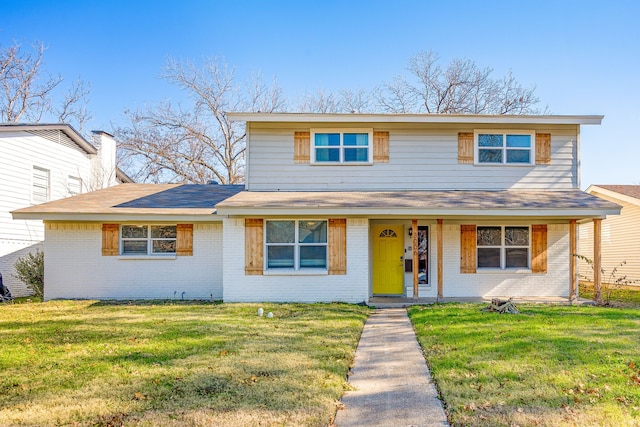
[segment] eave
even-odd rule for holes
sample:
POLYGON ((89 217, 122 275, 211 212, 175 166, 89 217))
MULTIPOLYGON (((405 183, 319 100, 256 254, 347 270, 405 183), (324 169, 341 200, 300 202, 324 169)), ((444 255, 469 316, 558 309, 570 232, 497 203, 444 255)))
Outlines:
POLYGON ((227 117, 233 121, 256 122, 294 122, 317 123, 451 123, 478 124, 545 124, 568 125, 600 125, 604 117, 603 115, 483 115, 461 114, 361 114, 357 113, 349 114, 290 113, 262 113, 240 112, 228 112, 227 117))

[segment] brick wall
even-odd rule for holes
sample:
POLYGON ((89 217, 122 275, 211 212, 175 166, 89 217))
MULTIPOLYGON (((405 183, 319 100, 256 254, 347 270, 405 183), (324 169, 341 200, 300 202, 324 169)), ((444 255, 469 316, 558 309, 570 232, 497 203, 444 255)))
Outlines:
POLYGON ((218 300, 222 298, 222 223, 194 224, 193 245, 193 256, 181 256, 174 259, 126 259, 122 257, 101 255, 101 223, 47 223, 45 231, 45 299, 74 298, 87 299, 181 299, 184 295, 184 299, 211 299, 218 300))

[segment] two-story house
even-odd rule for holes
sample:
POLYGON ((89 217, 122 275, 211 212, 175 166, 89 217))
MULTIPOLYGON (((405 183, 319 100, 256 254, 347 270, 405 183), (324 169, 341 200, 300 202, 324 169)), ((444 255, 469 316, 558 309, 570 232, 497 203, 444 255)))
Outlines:
POLYGON ((580 191, 579 163, 580 125, 600 124, 602 116, 535 116, 229 113, 230 119, 247 122, 246 186, 190 185, 128 185, 16 211, 13 217, 44 219, 46 228, 46 298, 209 298, 227 301, 327 301, 365 302, 374 296, 397 296, 427 298, 494 297, 576 297, 576 224, 592 221, 597 224, 607 215, 619 213, 620 206, 580 191))
POLYGON ((41 220, 13 220, 10 211, 47 202, 111 186, 121 182, 132 182, 129 178, 116 167, 116 144, 111 136, 103 132, 94 132, 92 142, 88 141, 70 126, 65 124, 40 124, 20 125, 2 124, 0 128, 0 268, 5 286, 9 288, 14 296, 28 295, 26 287, 14 277, 14 265, 17 259, 41 247, 44 239, 44 226, 41 220))

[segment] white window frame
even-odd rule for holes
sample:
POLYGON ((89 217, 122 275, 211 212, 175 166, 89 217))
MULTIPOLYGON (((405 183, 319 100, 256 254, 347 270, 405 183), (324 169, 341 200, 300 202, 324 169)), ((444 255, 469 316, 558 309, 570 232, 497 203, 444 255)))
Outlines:
POLYGON ((79 195, 77 194, 82 194, 83 181, 82 178, 70 175, 68 175, 67 182, 68 189, 68 193, 72 196, 79 195), (78 184, 78 192, 73 192, 72 189, 72 182, 74 186, 75 185, 78 184))
POLYGON ((310 129, 310 163, 316 165, 369 165, 373 163, 373 128, 317 128, 315 129, 310 129), (318 147, 321 148, 330 148, 339 149, 339 161, 317 161, 316 157, 315 134, 326 134, 328 133, 336 133, 340 134, 340 145, 336 146, 318 147), (344 148, 365 148, 365 146, 344 146, 344 133, 348 134, 350 133, 367 134, 368 136, 368 143, 366 147, 368 151, 367 161, 344 161, 344 148))
POLYGON ((505 270, 509 271, 516 270, 531 270, 531 225, 487 225, 483 224, 481 225, 476 225, 476 237, 479 228, 501 228, 501 242, 500 246, 492 245, 481 246, 476 243, 476 264, 478 270, 505 270), (506 228, 528 228, 528 245, 524 246, 516 245, 506 246, 506 228), (500 267, 479 267, 479 249, 493 249, 500 248, 500 267), (527 249, 527 266, 523 267, 506 267, 506 249, 527 249))
POLYGON ((275 218, 266 220, 265 219, 263 241, 264 249, 264 264, 263 269, 267 272, 283 272, 292 271, 311 272, 315 271, 328 272, 329 248, 328 242, 329 238, 329 221, 325 218, 305 218, 301 219, 287 218, 275 218), (272 221, 293 221, 295 230, 293 243, 267 243, 267 223, 272 221), (326 223, 327 231, 327 237, 326 242, 302 243, 299 242, 299 221, 321 221, 326 223), (294 246, 294 268, 285 268, 269 267, 268 248, 272 246, 294 246), (300 247, 305 246, 326 246, 325 257, 325 267, 316 267, 314 268, 308 267, 300 268, 300 247))
POLYGON ((177 224, 120 224, 119 231, 119 240, 120 256, 125 257, 172 257, 176 256, 177 250, 177 224), (176 228, 176 238, 153 238, 151 235, 151 226, 172 226, 176 228), (153 253, 153 241, 167 240, 165 241, 175 240, 176 252, 153 253), (146 253, 124 253, 124 241, 147 241, 146 249, 147 247, 146 253), (141 238, 127 238, 123 237, 123 228, 128 226, 145 227, 147 228, 147 237, 141 238))
POLYGON ((535 166, 535 131, 531 130, 513 129, 474 129, 474 164, 481 166, 535 166), (479 147, 479 134, 501 134, 503 140, 502 147, 479 147), (506 147, 506 135, 526 135, 530 136, 531 144, 529 148, 513 147, 506 147), (493 149, 502 151, 502 162, 500 163, 480 162, 480 149, 493 149), (528 163, 512 162, 507 162, 507 151, 509 150, 530 151, 529 161, 528 163))
POLYGON ((32 177, 31 196, 31 200, 32 204, 36 204, 45 203, 51 200, 51 174, 50 170, 39 166, 33 165, 32 168, 32 177), (44 187, 36 183, 35 175, 37 170, 38 171, 46 173, 46 186, 44 187), (45 201, 36 200, 35 195, 35 188, 44 189, 46 193, 45 201))

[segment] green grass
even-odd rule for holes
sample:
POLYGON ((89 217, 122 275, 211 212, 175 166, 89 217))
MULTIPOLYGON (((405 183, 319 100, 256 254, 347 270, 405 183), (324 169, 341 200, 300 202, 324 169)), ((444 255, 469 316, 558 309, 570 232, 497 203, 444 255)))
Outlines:
POLYGON ((275 304, 151 303, 107 304, 88 301, 56 301, 38 304, 0 304, 0 425, 156 426, 171 425, 328 425, 335 413, 336 403, 347 387, 346 378, 367 313, 367 308, 343 304, 275 304), (274 313, 274 319, 256 316, 259 306, 274 313))
POLYGON ((430 306, 416 306, 409 309, 409 314, 433 376, 443 397, 450 422, 455 426, 640 426, 640 310, 629 308, 609 308, 586 306, 559 306, 521 305, 521 315, 505 315, 481 312, 480 304, 446 304, 430 306))
MULTIPOLYGON (((609 299, 612 306, 629 306, 640 307, 640 286, 633 286, 619 287, 603 284, 602 295, 606 303, 607 295, 610 288, 610 297, 609 299)), ((579 285, 579 296, 583 298, 592 299, 594 295, 592 283, 587 283, 581 282, 579 285)))

